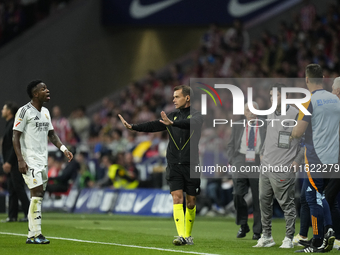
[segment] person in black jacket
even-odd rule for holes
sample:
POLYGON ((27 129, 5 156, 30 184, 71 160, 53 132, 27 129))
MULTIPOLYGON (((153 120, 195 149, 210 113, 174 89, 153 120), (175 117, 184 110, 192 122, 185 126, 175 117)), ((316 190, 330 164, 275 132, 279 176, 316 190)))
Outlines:
POLYGON ((27 217, 29 205, 29 201, 24 187, 25 184, 22 175, 18 169, 18 163, 16 155, 13 146, 12 142, 14 117, 18 109, 18 108, 14 102, 8 102, 3 106, 2 113, 2 118, 6 119, 5 133, 3 139, 2 147, 3 159, 4 163, 2 167, 4 172, 7 173, 8 177, 9 204, 8 218, 2 222, 13 222, 17 221, 19 208, 18 201, 20 200, 25 217, 18 221, 24 222, 28 222, 27 217))
POLYGON ((200 112, 190 107, 190 100, 193 99, 193 91, 189 86, 182 85, 174 87, 173 102, 177 110, 167 115, 162 110, 160 120, 153 121, 140 124, 128 124, 121 115, 118 115, 124 125, 127 129, 142 132, 155 132, 167 130, 170 136, 170 140, 168 145, 166 158, 167 158, 166 178, 169 184, 174 206, 174 210, 173 214, 178 234, 177 238, 173 240, 173 245, 193 245, 191 233, 196 213, 196 197, 200 192, 200 178, 190 178, 190 172, 194 174, 195 168, 199 163, 198 145, 201 134, 203 119, 200 112), (183 192, 186 192, 186 212, 184 217, 183 206, 183 192))

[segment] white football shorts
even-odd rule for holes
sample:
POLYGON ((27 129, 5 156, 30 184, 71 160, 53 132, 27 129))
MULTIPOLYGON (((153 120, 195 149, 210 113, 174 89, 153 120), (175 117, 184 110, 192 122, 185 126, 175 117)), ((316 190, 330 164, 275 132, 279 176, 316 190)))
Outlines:
POLYGON ((36 165, 30 165, 32 166, 28 166, 28 170, 27 170, 26 174, 22 174, 23 178, 24 178, 25 182, 30 190, 41 185, 43 185, 43 190, 45 190, 47 185, 48 180, 48 176, 47 174, 48 168, 46 164, 46 166, 36 165))

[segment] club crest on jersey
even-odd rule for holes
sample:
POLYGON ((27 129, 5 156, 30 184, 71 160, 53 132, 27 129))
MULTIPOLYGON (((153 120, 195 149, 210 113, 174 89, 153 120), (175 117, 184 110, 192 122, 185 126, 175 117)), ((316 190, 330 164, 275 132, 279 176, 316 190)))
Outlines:
POLYGON ((33 184, 37 185, 35 184, 37 184, 37 180, 35 179, 33 179, 33 184))

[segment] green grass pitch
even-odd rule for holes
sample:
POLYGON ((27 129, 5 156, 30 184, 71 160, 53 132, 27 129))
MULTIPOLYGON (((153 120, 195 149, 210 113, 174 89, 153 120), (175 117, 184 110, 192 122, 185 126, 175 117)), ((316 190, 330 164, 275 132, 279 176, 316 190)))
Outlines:
MULTIPOLYGON (((193 234, 195 245, 191 246, 176 246, 172 245, 173 238, 176 234, 175 225, 172 218, 163 218, 109 215, 70 214, 64 213, 44 213, 42 223, 43 234, 52 242, 47 245, 26 245, 27 223, 0 223, 0 255, 24 254, 43 255, 62 255, 69 254, 78 255, 133 254, 246 254, 259 254, 263 255, 270 254, 291 254, 296 250, 302 248, 286 249, 279 249, 285 234, 285 224, 283 219, 273 219, 273 235, 276 245, 269 248, 251 248, 257 243, 252 239, 252 232, 249 232, 245 238, 237 240, 236 235, 238 228, 232 218, 218 217, 213 218, 203 217, 197 217, 194 225, 193 234), (21 235, 10 235, 4 233, 12 233, 21 235)), ((0 214, 0 218, 5 219, 6 214, 0 214)), ((300 226, 297 221, 296 232, 300 226)))

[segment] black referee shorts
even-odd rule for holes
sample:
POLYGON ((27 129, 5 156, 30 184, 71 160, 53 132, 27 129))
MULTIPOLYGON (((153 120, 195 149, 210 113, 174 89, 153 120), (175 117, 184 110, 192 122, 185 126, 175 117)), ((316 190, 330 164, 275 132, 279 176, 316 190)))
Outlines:
POLYGON ((200 194, 200 182, 201 182, 200 178, 190 178, 190 169, 195 172, 195 165, 190 166, 192 165, 186 164, 188 165, 180 164, 168 164, 166 170, 166 180, 167 180, 170 187, 170 192, 178 190, 182 190, 187 194, 192 196, 196 196, 200 194))

